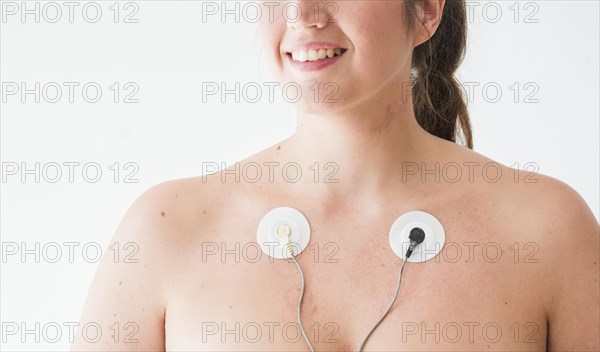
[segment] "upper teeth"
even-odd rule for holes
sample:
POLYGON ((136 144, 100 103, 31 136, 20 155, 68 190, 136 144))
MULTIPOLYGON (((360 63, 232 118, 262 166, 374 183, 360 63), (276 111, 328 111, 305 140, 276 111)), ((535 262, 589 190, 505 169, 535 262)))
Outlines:
POLYGON ((342 48, 337 48, 335 49, 321 49, 305 51, 301 50, 295 51, 292 52, 292 56, 293 60, 302 62, 309 61, 316 61, 322 59, 335 57, 333 56, 337 55, 341 55, 342 48))

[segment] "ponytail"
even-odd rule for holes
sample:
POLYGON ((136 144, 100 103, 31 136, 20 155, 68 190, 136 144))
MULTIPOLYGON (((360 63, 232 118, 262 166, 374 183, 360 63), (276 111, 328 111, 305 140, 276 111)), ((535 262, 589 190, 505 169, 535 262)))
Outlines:
MULTIPOLYGON (((434 135, 455 143, 458 136, 467 148, 473 149, 472 132, 465 97, 459 81, 454 76, 455 72, 464 58, 466 48, 467 30, 466 9, 465 0, 446 0, 440 24, 433 36, 428 40, 415 48, 413 52, 411 70, 413 106, 417 121, 425 130, 434 135)), ((418 13, 415 8, 420 0, 405 0, 409 31, 417 19, 412 14, 418 13)))

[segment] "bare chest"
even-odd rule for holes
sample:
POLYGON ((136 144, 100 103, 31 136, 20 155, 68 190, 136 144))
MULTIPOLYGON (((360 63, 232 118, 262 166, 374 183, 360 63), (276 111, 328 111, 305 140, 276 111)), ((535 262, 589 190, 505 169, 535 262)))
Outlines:
MULTIPOLYGON (((446 245, 437 257, 425 263, 406 263, 397 299, 391 310, 369 339, 364 351, 441 350, 545 350, 546 323, 540 301, 535 299, 537 287, 532 279, 537 273, 535 244, 510 240, 504 228, 485 222, 486 217, 445 216, 438 212, 446 230, 446 245)), ((301 276, 295 262, 273 259, 262 253, 255 241, 256 235, 255 221, 232 221, 213 227, 204 239, 190 243, 189 253, 182 254, 180 269, 170 295, 165 320, 166 350, 249 351, 309 351, 298 322, 298 304, 301 294, 301 276)), ((387 223, 362 223, 358 221, 332 221, 314 216, 313 235, 308 247, 298 258, 305 282, 301 314, 302 326, 315 350, 342 351, 357 350, 362 341, 390 304, 396 290, 401 261, 390 249, 387 236, 389 228, 387 223)))

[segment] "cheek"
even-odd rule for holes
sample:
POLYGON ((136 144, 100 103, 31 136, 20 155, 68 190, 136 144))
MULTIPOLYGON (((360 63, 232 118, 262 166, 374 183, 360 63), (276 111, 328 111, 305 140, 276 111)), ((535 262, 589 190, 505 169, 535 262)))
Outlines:
POLYGON ((353 12, 358 14, 354 23, 348 27, 349 37, 353 39, 356 50, 355 54, 358 65, 363 66, 365 75, 369 74, 374 79, 380 79, 384 76, 388 76, 401 68, 409 55, 410 47, 406 45, 407 41, 407 35, 404 25, 403 1, 355 1, 353 12))
POLYGON ((278 36, 279 36, 277 32, 275 23, 271 23, 267 20, 262 19, 258 22, 257 33, 260 45, 263 50, 271 52, 278 44, 278 36))
POLYGON ((280 46, 283 34, 285 30, 285 24, 279 19, 269 20, 268 12, 263 11, 263 15, 257 23, 257 35, 261 50, 261 58, 266 61, 267 66, 277 74, 280 69, 282 64, 280 52, 280 46))

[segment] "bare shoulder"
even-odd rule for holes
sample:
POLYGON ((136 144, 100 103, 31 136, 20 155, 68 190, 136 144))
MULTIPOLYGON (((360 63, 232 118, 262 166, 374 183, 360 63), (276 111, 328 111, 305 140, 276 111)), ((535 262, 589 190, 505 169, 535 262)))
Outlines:
POLYGON ((592 211, 581 195, 572 187, 566 183, 553 177, 532 171, 513 169, 472 151, 467 151, 464 155, 470 155, 471 159, 487 163, 494 162, 505 176, 495 182, 480 180, 477 189, 493 206, 489 212, 506 231, 511 240, 522 240, 534 242, 539 250, 536 256, 539 261, 537 276, 529 278, 539 286, 539 298, 544 304, 548 321, 548 351, 569 350, 594 351, 600 350, 600 261, 600 227, 592 211))
POLYGON ((178 242, 178 238, 181 233, 203 221, 202 205, 209 203, 208 199, 211 195, 211 187, 202 187, 202 182, 195 178, 169 180, 153 186, 144 191, 134 200, 122 219, 115 235, 115 239, 135 241, 148 249, 155 249, 162 248, 163 257, 168 254, 168 249, 178 242))
MULTIPOLYGON (((538 172, 520 168, 513 168, 474 151, 459 146, 452 152, 450 158, 465 166, 470 166, 473 180, 469 182, 477 191, 488 197, 499 205, 497 210, 511 216, 516 221, 527 222, 528 226, 536 226, 540 229, 546 228, 550 230, 560 227, 565 228, 575 228, 593 230, 591 236, 587 230, 587 235, 580 235, 592 240, 597 237, 598 224, 593 213, 585 201, 577 191, 569 185, 558 179, 538 172)), ((469 167, 463 167, 464 179, 468 178, 466 171, 469 167)), ((544 232, 544 237, 552 236, 553 231, 544 232)))
POLYGON ((111 250, 105 252, 91 284, 80 320, 80 330, 70 350, 101 351, 165 351, 165 315, 171 284, 176 279, 173 274, 177 268, 177 258, 186 244, 186 238, 202 236, 202 225, 211 222, 213 212, 208 205, 214 203, 216 188, 208 186, 204 187, 201 178, 192 178, 168 181, 151 187, 145 191, 133 202, 120 222, 108 246, 111 250), (102 333, 98 336, 87 336, 88 329, 81 328, 93 324, 95 330, 102 333), (109 334, 116 326, 120 334, 109 334))
POLYGON ((577 247, 574 242, 583 244, 587 247, 598 247, 599 235, 598 223, 592 211, 581 195, 573 187, 558 179, 535 171, 531 171, 510 167, 473 151, 466 150, 464 159, 474 161, 479 165, 488 165, 488 170, 483 169, 475 183, 475 188, 494 205, 495 212, 501 216, 510 227, 527 230, 536 240, 548 242, 565 254, 577 247))
POLYGON ((125 216, 121 226, 135 224, 152 229, 155 234, 162 233, 161 229, 174 230, 173 226, 184 227, 197 219, 206 218, 207 212, 205 208, 210 207, 212 202, 219 199, 219 184, 216 180, 215 174, 203 177, 194 177, 171 180, 152 186, 141 194, 133 203, 125 216))
POLYGON ((553 351, 567 350, 594 351, 600 350, 600 269, 600 229, 594 214, 579 193, 567 184, 550 176, 536 174, 537 183, 516 185, 512 197, 519 200, 520 208, 524 214, 519 221, 524 226, 530 226, 537 234, 540 247, 540 261, 543 265, 545 289, 550 298, 547 308, 549 325, 548 342, 548 350, 553 351), (530 203, 527 208, 522 203, 530 203))

